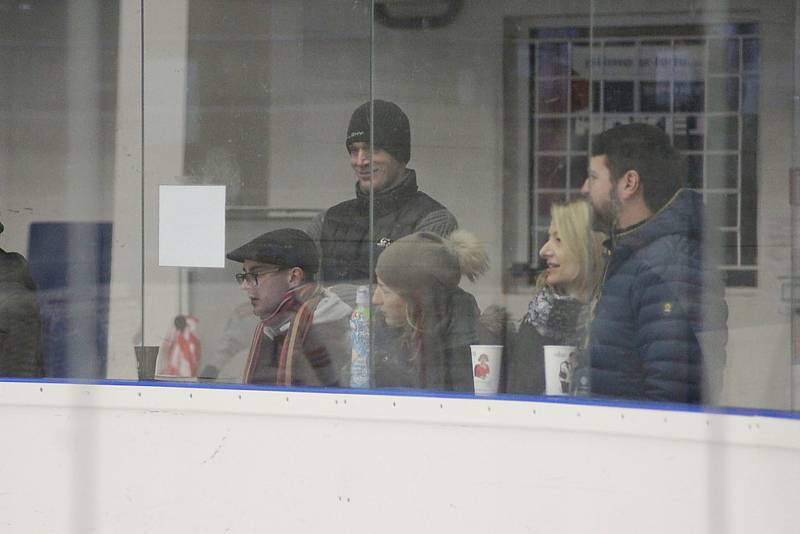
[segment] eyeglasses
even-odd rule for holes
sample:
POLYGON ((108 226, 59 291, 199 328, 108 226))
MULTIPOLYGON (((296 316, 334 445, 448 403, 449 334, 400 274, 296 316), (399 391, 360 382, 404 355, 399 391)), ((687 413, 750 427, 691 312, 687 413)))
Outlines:
POLYGON ((259 276, 267 275, 279 272, 282 269, 276 268, 276 269, 264 271, 254 272, 240 272, 235 274, 235 279, 238 284, 241 285, 245 283, 249 286, 254 287, 258 286, 259 280, 259 276))

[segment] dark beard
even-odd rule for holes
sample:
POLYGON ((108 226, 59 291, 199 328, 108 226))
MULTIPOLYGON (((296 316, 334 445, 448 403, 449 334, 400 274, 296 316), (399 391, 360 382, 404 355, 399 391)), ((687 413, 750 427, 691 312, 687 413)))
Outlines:
POLYGON ((609 210, 603 213, 592 205, 592 230, 610 235, 616 223, 618 215, 621 210, 621 204, 617 196, 615 188, 611 188, 609 202, 609 210))
POLYGON ((614 217, 606 214, 598 212, 596 209, 592 209, 592 214, 593 214, 591 227, 593 231, 600 232, 605 234, 609 234, 613 226, 614 222, 614 217))

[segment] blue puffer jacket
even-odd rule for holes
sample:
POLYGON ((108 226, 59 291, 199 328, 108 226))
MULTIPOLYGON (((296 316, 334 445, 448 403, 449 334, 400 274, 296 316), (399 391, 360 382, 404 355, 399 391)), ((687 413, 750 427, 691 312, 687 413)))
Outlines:
POLYGON ((703 262, 703 206, 701 194, 690 190, 680 190, 666 206, 645 222, 615 235, 607 243, 609 257, 599 299, 595 308, 587 353, 591 372, 592 394, 633 399, 696 403, 703 401, 710 381, 720 382, 708 376, 720 372, 724 365, 727 336, 727 307, 713 257, 706 246, 707 261, 703 262))

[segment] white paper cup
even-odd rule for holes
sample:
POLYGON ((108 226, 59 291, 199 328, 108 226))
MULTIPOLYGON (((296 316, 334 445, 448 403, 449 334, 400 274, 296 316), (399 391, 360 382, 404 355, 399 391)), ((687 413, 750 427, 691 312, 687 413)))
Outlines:
POLYGON ((546 391, 546 395, 568 395, 571 388, 572 373, 577 362, 576 361, 577 350, 575 346, 547 345, 544 348, 546 391))
POLYGON ((501 363, 502 359, 503 345, 471 345, 471 351, 473 371, 474 389, 476 395, 495 395, 498 393, 501 370, 501 363))

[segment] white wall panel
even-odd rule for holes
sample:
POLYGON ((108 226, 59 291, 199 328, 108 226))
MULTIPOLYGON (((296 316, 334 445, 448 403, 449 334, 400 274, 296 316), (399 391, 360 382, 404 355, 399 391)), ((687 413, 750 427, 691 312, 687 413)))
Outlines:
POLYGON ((136 385, 93 385, 13 382, 0 384, 0 413, 8 428, 1 445, 0 510, 4 532, 380 532, 667 532, 787 532, 796 530, 796 490, 800 485, 800 421, 787 418, 669 411, 546 402, 506 402, 468 398, 386 396, 136 385))

